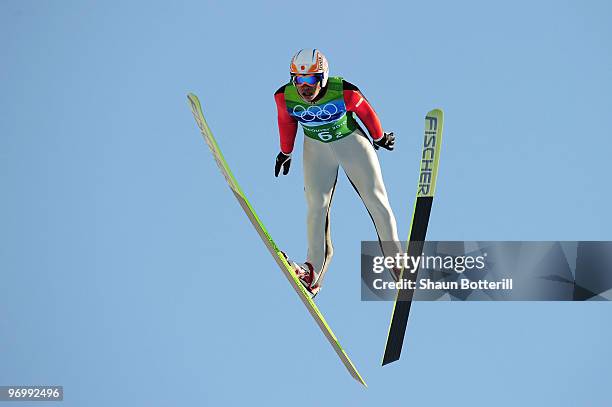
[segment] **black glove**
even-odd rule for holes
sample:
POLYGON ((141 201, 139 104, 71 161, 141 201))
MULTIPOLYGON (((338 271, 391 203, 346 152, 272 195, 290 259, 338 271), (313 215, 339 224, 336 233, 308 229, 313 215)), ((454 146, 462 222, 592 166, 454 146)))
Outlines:
POLYGON ((291 163, 291 154, 287 155, 282 152, 281 152, 277 155, 276 159, 275 168, 275 177, 278 177, 281 167, 283 168, 283 175, 287 175, 289 171, 291 163))
POLYGON ((380 140, 376 141, 373 141, 373 145, 376 150, 377 150, 381 147, 391 151, 394 149, 395 137, 393 133, 393 132, 386 133, 386 131, 383 136, 380 140))

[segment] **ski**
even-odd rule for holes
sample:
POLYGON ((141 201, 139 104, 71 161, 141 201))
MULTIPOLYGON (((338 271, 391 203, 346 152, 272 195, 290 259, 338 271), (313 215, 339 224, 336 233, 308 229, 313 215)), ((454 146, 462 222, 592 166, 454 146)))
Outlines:
MULTIPOLYGON (((419 256, 422 252, 425 239, 435 191, 439 162, 443 124, 443 112, 439 109, 434 109, 427 113, 425 120, 424 140, 420 168, 420 172, 415 204, 408 238, 407 249, 408 256, 419 256)), ((382 362, 383 366, 389 363, 399 360, 408 321, 414 290, 406 289, 399 289, 395 301, 382 362)), ((417 281, 418 269, 413 273, 409 273, 407 280, 417 281)), ((403 271, 400 276, 400 282, 403 276, 403 271)))
POLYGON ((320 311, 313 301, 287 261, 285 257, 277 246, 249 202, 232 173, 204 117, 199 99, 192 93, 188 93, 188 98, 194 117, 205 141, 210 149, 218 167, 235 197, 283 273, 329 342, 352 377, 363 385, 367 387, 366 383, 359 373, 347 354, 342 347, 320 311))

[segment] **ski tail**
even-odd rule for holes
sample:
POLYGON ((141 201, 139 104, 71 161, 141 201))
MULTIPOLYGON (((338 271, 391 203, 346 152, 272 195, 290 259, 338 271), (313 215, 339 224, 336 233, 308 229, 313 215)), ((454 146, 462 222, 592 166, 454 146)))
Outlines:
MULTIPOLYGON (((427 113, 425 120, 425 129, 416 199, 408 237, 407 252, 408 256, 419 256, 423 249, 425 239, 435 192, 442 138, 443 120, 443 112, 439 109, 434 109, 427 113)), ((397 292, 388 333, 382 364, 383 365, 399 360, 408 321, 414 290, 402 289, 397 292)), ((417 281, 418 270, 407 276, 406 280, 417 281)), ((400 280, 405 277, 403 271, 400 280)))
POLYGON ((330 344, 352 377, 366 387, 367 385, 342 347, 320 311, 308 294, 289 264, 249 202, 230 169, 204 117, 199 99, 194 93, 189 93, 188 98, 194 117, 203 137, 211 152, 219 169, 240 205, 263 242, 287 279, 300 298, 330 344))

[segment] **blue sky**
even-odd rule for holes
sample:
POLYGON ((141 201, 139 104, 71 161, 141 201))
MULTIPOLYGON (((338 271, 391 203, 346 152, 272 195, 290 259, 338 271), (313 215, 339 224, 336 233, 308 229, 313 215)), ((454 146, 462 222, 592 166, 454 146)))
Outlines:
POLYGON ((272 93, 288 79, 289 58, 301 47, 318 47, 329 57, 332 75, 341 75, 359 86, 378 112, 384 127, 397 135, 396 151, 378 154, 401 235, 406 237, 413 203, 424 114, 435 106, 445 110, 445 134, 437 191, 428 237, 437 240, 611 240, 609 177, 612 128, 609 119, 612 92, 611 9, 608 1, 436 2, 355 2, 313 3, 205 1, 50 2, 9 0, 0 3, 0 185, 3 194, 0 203, 0 384, 63 384, 66 405, 304 405, 610 405, 611 309, 609 304, 551 303, 415 303, 401 361, 381 369, 380 364, 392 304, 359 302, 359 241, 376 239, 366 211, 347 180, 341 177, 331 213, 336 255, 317 303, 369 384, 365 391, 350 378, 264 248, 226 186, 197 131, 184 95, 191 90, 199 95, 208 120, 240 184, 279 245, 298 260, 306 251, 300 141, 289 177, 274 179, 272 166, 279 147, 272 93))

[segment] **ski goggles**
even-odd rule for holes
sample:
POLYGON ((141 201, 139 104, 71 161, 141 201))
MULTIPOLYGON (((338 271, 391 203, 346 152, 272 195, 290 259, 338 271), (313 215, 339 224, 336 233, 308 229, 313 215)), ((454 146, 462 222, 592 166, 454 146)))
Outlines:
POLYGON ((320 74, 314 74, 312 75, 295 75, 293 76, 293 80, 295 85, 302 85, 304 84, 310 86, 315 86, 318 82, 322 80, 322 75, 320 74))

